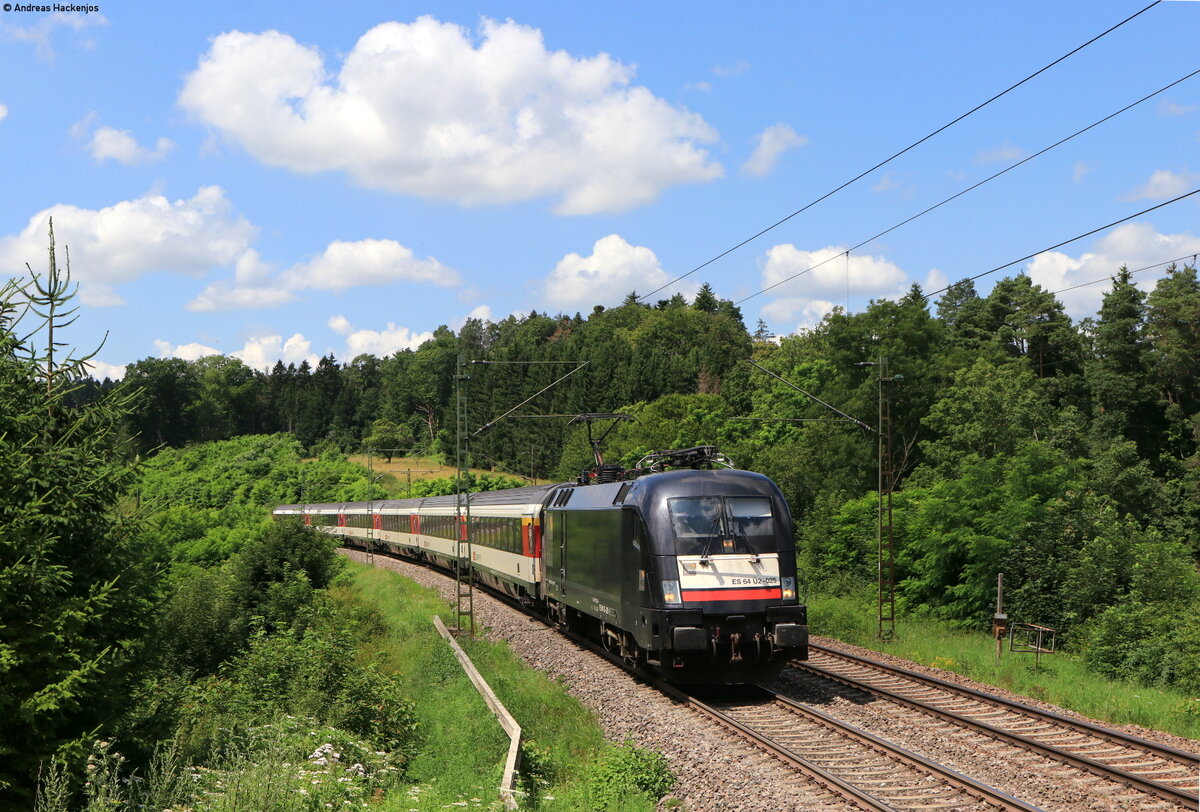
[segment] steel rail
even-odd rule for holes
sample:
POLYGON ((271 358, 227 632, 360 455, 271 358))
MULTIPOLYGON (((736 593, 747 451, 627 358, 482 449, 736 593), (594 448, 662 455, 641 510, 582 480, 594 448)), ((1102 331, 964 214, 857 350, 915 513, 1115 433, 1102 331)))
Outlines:
POLYGON ((809 762, 776 742, 684 691, 660 680, 653 680, 652 686, 676 701, 732 730, 768 753, 838 794, 866 809, 878 812, 898 812, 895 808, 833 774, 809 762))
POLYGON ((805 717, 843 736, 859 742, 889 758, 902 762, 920 772, 930 774, 961 792, 978 800, 987 805, 1001 809, 1023 812, 1036 812, 1039 808, 983 783, 949 767, 930 760, 916 753, 791 699, 762 686, 756 686, 771 698, 773 702, 791 713, 805 717))
MULTIPOLYGON (((1126 783, 1165 799, 1194 806, 1198 800, 1195 786, 1185 789, 1148 778, 1134 772, 1038 740, 973 718, 968 714, 954 712, 855 677, 821 667, 809 661, 792 661, 794 667, 946 720, 963 727, 981 732, 993 738, 1067 763, 1093 774, 1126 783)), ((1200 768, 1200 756, 1116 731, 960 686, 910 671, 810 643, 810 649, 858 665, 1019 713, 1037 720, 1050 723, 1164 759, 1170 767, 1200 768)))
MULTIPOLYGON (((786 764, 851 802, 874 812, 903 812, 903 807, 892 806, 802 757, 695 697, 679 687, 643 670, 635 669, 619 655, 568 628, 558 627, 550 617, 537 612, 511 596, 484 586, 484 591, 500 602, 538 620, 555 629, 576 644, 616 666, 632 676, 689 708, 724 725, 786 764)), ((1030 805, 946 767, 927 760, 918 755, 779 695, 762 686, 754 686, 778 703, 786 705, 791 712, 802 714, 849 737, 883 750, 893 757, 934 774, 974 797, 996 799, 985 801, 1007 812, 1043 812, 1038 807, 1030 805)), ((446 574, 446 569, 386 551, 388 557, 446 574)), ((365 540, 349 536, 342 541, 350 539, 365 540)))

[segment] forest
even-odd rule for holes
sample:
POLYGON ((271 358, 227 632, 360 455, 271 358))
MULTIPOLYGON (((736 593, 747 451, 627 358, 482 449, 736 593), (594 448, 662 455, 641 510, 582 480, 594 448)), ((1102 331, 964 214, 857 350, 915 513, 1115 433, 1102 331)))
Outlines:
POLYGON ((1010 617, 1049 626, 1098 673, 1200 693, 1200 510, 1200 283, 1195 266, 1173 267, 1146 294, 1125 269, 1116 270, 1097 315, 1074 323, 1056 298, 1023 275, 1003 279, 984 296, 960 282, 933 303, 915 286, 899 300, 878 300, 856 314, 836 309, 812 329, 778 339, 761 323, 749 331, 738 309, 705 285, 690 302, 680 295, 647 306, 632 292, 621 306, 573 315, 536 314, 440 329, 416 350, 257 371, 230 357, 148 358, 129 365, 122 382, 90 380, 83 360, 56 357, 55 339, 36 347, 19 318, 63 319, 70 294, 55 277, 5 288, 0 299, 0 481, 4 531, 0 546, 0 787, 28 799, 49 755, 60 765, 106 765, 104 741, 118 740, 129 759, 152 765, 163 741, 194 762, 236 730, 285 713, 306 714, 379 758, 365 761, 361 792, 403 773, 419 741, 401 685, 381 681, 392 703, 363 705, 355 687, 380 676, 350 657, 354 625, 325 591, 340 567, 327 543, 268 521, 268 506, 303 499, 362 499, 371 493, 364 471, 346 460, 347 453, 420 453, 454 461, 457 387, 464 393, 471 465, 513 477, 572 479, 592 462, 585 432, 570 416, 601 412, 629 414, 604 440, 606 460, 632 466, 649 451, 713 443, 741 467, 762 472, 779 483, 795 515, 798 554, 809 591, 855 591, 874 583, 876 571, 877 434, 881 399, 891 414, 897 595, 900 611, 982 630, 990 623, 997 573, 1004 573, 1010 617), (341 665, 317 674, 293 654, 303 648, 341 665))
MULTIPOLYGON (((129 366, 122 389, 138 393, 122 424, 130 444, 142 452, 256 433, 286 432, 308 450, 402 449, 454 459, 457 382, 466 398, 472 465, 514 475, 570 479, 592 462, 583 429, 568 418, 579 413, 618 412, 631 415, 606 437, 606 457, 632 467, 648 451, 714 443, 740 466, 765 473, 780 484, 795 514, 802 567, 813 586, 874 579, 878 473, 875 429, 883 396, 890 406, 898 598, 903 609, 984 629, 994 608, 996 575, 1004 572, 1009 613, 1016 619, 1051 626, 1106 673, 1164 681, 1200 691, 1200 637, 1189 622, 1200 598, 1196 567, 1200 551, 1200 290, 1195 267, 1172 267, 1146 294, 1125 269, 1116 270, 1098 313, 1075 324, 1055 297, 1022 274, 1002 280, 984 297, 968 282, 952 286, 934 305, 915 286, 899 301, 874 301, 860 314, 835 310, 813 329, 776 340, 762 323, 748 332, 736 307, 704 286, 690 303, 680 295, 645 306, 633 292, 617 308, 596 307, 587 317, 533 313, 492 323, 468 321, 457 335, 443 326, 421 347, 379 359, 369 355, 255 372, 234 358, 146 359, 129 366), (573 370, 572 374, 503 420, 494 420, 573 370)), ((116 385, 89 381, 80 398, 116 385)))

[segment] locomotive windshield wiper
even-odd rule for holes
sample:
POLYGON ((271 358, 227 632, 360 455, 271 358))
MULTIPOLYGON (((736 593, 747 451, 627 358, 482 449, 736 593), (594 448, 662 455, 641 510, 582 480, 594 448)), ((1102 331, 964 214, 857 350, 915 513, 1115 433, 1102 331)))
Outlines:
POLYGON ((714 541, 719 537, 723 535, 722 520, 722 516, 719 512, 714 517, 712 522, 707 532, 707 537, 701 555, 700 562, 702 566, 708 566, 712 555, 710 551, 714 541))
POLYGON ((751 563, 758 564, 761 560, 760 555, 753 547, 749 541, 748 535, 742 530, 737 522, 730 517, 731 535, 736 542, 740 542, 747 552, 752 556, 751 563))

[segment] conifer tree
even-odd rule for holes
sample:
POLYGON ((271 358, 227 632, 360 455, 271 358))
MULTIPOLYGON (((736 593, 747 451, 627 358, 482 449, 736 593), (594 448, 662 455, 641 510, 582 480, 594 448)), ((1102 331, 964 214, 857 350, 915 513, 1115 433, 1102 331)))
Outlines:
POLYGON ((21 285, 12 281, 0 287, 0 451, 0 807, 27 807, 38 762, 91 736, 121 709, 147 616, 157 596, 153 561, 116 508, 130 480, 130 468, 114 455, 114 446, 128 398, 121 389, 73 409, 65 406, 65 397, 85 371, 86 359, 60 353, 62 328, 70 323, 72 288, 55 263, 52 234, 49 275, 21 285), (45 337, 45 350, 35 349, 27 336, 45 337), (32 314, 35 323, 20 324, 32 314))

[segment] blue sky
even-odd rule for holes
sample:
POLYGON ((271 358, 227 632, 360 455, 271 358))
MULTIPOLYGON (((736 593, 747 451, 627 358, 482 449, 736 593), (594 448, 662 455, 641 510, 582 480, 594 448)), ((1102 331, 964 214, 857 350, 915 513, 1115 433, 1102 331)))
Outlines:
MULTIPOLYGON (((93 13, 0 12, 0 167, 0 262, 9 276, 45 268, 46 220, 53 215, 60 252, 67 245, 82 305, 72 341, 87 350, 108 333, 95 372, 116 375, 126 363, 150 356, 232 354, 254 365, 413 348, 439 325, 527 312, 584 312, 663 285, 813 200, 1145 6, 1147 2, 870 3, 308 3, 138 3, 101 1, 93 13)), ((898 296, 915 280, 929 292, 1200 187, 1200 77, 1194 78, 844 258, 844 250, 1200 67, 1194 55, 1200 2, 1161 4, 901 158, 652 298, 710 283, 719 296, 739 301, 751 330, 760 317, 779 335, 810 327, 835 305, 859 310, 872 298, 898 296), (751 295, 828 257, 835 259, 760 296, 751 295)), ((978 281, 981 291, 1022 268, 1050 291, 1200 251, 1199 195, 978 281)), ((1096 312, 1102 283, 1060 295, 1076 319, 1096 312)), ((1136 277, 1147 288, 1162 271, 1154 269, 1136 277)))

